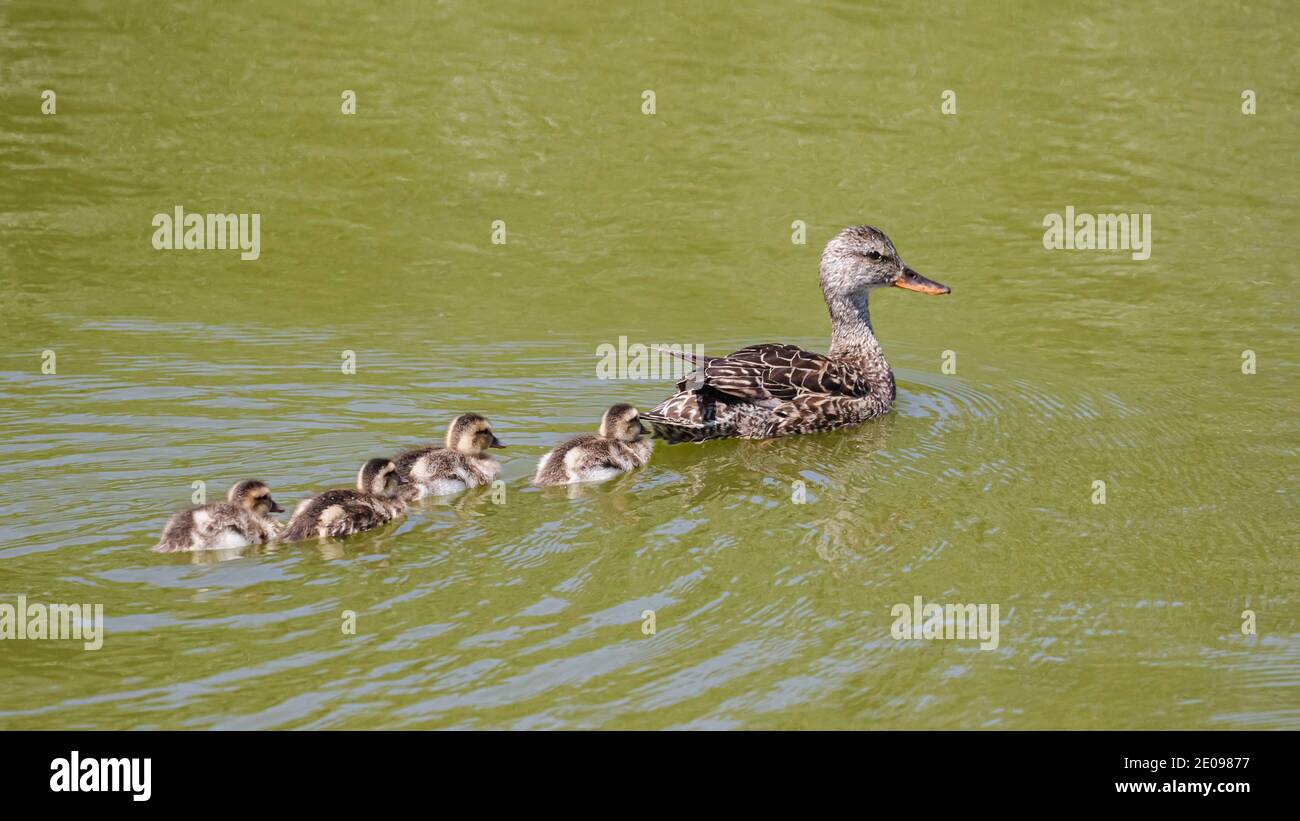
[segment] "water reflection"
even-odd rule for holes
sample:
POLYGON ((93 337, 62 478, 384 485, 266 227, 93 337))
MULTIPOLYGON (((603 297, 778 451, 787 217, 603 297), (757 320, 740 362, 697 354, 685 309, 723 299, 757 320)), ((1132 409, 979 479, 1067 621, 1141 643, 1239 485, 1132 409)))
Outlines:
POLYGON ((20 641, 5 649, 0 726, 9 727, 1098 727, 1297 727, 1293 688, 1283 687, 1297 660, 1294 366, 1282 352, 1295 324, 1294 280, 1295 124, 1284 97, 1256 118, 1236 113, 1237 89, 1216 66, 1268 78, 1293 61, 1284 3, 1171 10, 1099 4, 1068 26, 1054 8, 966 9, 944 35, 922 7, 753 3, 738 39, 734 19, 683 8, 515 9, 411 5, 358 25, 347 6, 323 3, 273 18, 238 0, 193 6, 187 19, 160 30, 148 6, 115 8, 110 20, 53 4, 9 3, 0 14, 0 58, 18 89, 68 84, 58 116, 41 116, 21 93, 0 99, 0 139, 9 147, 0 303, 0 598, 35 592, 106 605, 106 645, 94 655, 20 641), (701 345, 710 354, 775 340, 825 351, 828 322, 815 275, 820 243, 846 222, 880 224, 912 264, 954 286, 944 301, 881 293, 871 312, 900 386, 896 413, 856 429, 781 441, 658 446, 649 466, 608 483, 542 490, 527 486, 539 457, 618 400, 652 408, 669 384, 596 379, 597 348, 616 339, 701 345), (362 458, 441 438, 456 412, 484 412, 512 448, 502 452, 503 505, 487 489, 417 504, 390 526, 344 540, 162 556, 148 550, 198 479, 218 488, 250 475, 266 480, 285 505, 352 480, 362 458), (1006 622, 997 653, 890 639, 889 606, 912 598, 1001 603, 1006 622), (148 216, 177 206, 263 213, 262 258, 152 250, 148 216), (1043 250, 1041 218, 1066 207, 1153 212, 1152 259, 1043 250), (953 76, 964 78, 959 116, 940 115, 936 97, 953 76), (333 106, 341 76, 359 91, 358 115, 345 118, 333 106), (1238 617, 1248 598, 1268 632, 1242 637, 1238 617), (660 111, 641 115, 638 93, 653 83, 660 111), (1242 348, 1259 353, 1258 374, 1240 373, 1242 348), (341 610, 358 613, 358 635, 340 633, 341 610), (643 610, 657 610, 658 633, 641 633, 643 610), (58 351, 57 374, 40 372, 44 350, 58 351), (505 245, 490 242, 495 219, 509 226, 505 245), (807 225, 807 245, 790 241, 794 219, 807 225), (1107 504, 1092 503, 1093 482, 1106 482, 1107 504), (1223 152, 1243 160, 1223 175, 1223 152))

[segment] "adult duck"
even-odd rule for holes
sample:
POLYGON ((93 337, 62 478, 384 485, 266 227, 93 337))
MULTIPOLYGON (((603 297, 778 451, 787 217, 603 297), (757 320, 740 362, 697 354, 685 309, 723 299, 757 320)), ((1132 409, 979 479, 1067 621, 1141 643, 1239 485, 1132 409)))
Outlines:
POLYGON ((752 345, 723 357, 682 356, 699 367, 677 383, 677 392, 641 417, 659 438, 674 442, 727 438, 759 439, 828 430, 866 421, 891 411, 896 395, 894 375, 873 332, 868 309, 868 294, 875 288, 891 286, 933 295, 950 293, 950 288, 921 275, 903 263, 889 238, 881 230, 866 225, 844 228, 826 244, 820 260, 820 281, 832 324, 831 347, 826 355, 810 352, 793 345, 774 343, 752 345))

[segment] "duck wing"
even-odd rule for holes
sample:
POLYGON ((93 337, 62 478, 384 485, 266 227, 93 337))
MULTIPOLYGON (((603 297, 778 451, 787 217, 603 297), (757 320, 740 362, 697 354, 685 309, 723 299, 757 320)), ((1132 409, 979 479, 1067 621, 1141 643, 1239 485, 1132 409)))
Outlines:
POLYGON ((870 388, 863 373, 822 355, 789 344, 767 343, 746 347, 724 357, 708 358, 700 369, 679 381, 676 388, 680 391, 710 388, 728 396, 763 407, 774 408, 807 394, 859 398, 870 394, 870 388))

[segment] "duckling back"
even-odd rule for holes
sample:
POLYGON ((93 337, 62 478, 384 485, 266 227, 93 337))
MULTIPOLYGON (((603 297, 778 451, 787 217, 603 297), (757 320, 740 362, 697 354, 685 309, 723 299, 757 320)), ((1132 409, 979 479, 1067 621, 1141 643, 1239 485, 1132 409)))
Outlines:
POLYGON ((583 435, 569 439, 544 456, 540 462, 533 483, 540 486, 559 485, 581 482, 603 481, 647 464, 653 445, 647 440, 627 442, 591 435, 583 435))
POLYGON ((281 538, 282 541, 296 541, 318 538, 337 538, 377 527, 401 515, 406 510, 406 503, 402 498, 384 496, 348 489, 338 489, 324 492, 300 503, 281 538))
POLYGON ((238 548, 268 542, 276 536, 281 525, 273 519, 260 516, 244 507, 226 502, 203 505, 195 505, 173 514, 164 527, 159 544, 153 549, 158 552, 170 552, 238 548))
POLYGON ((413 483, 419 490, 418 498, 451 494, 492 482, 498 474, 499 466, 497 460, 489 456, 472 457, 447 448, 423 448, 399 454, 393 461, 397 466, 398 475, 404 480, 413 483))

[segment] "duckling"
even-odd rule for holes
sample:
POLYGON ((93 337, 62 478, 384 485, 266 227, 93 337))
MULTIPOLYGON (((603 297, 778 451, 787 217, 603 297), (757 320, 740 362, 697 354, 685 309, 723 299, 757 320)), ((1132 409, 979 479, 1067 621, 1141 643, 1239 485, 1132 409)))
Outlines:
POLYGON ((153 550, 160 552, 171 552, 238 548, 267 542, 276 536, 283 525, 268 514, 284 511, 271 496, 268 488, 262 481, 245 480, 235 484, 228 490, 226 502, 192 506, 171 516, 163 529, 160 542, 153 550))
POLYGON ((568 440, 544 456, 540 462, 534 480, 535 485, 559 485, 581 482, 602 481, 647 464, 654 443, 642 437, 649 431, 641 422, 636 408, 627 404, 616 404, 609 408, 602 417, 598 435, 582 435, 568 440))
POLYGON ((489 448, 506 448, 494 434, 487 419, 475 413, 464 413, 454 418, 448 430, 443 448, 426 447, 401 453, 394 458, 398 474, 418 488, 418 498, 451 494, 492 482, 498 474, 499 462, 485 451, 489 448))
POLYGON ((281 539, 283 541, 297 541, 312 538, 329 538, 345 536, 379 526, 401 515, 414 495, 413 488, 399 477, 391 459, 375 458, 366 462, 359 471, 356 489, 334 489, 305 500, 297 506, 281 539))

